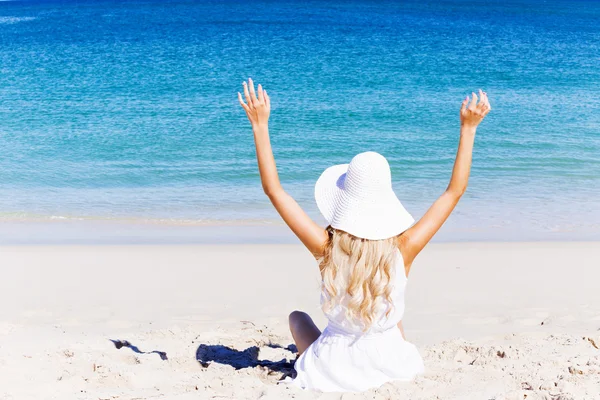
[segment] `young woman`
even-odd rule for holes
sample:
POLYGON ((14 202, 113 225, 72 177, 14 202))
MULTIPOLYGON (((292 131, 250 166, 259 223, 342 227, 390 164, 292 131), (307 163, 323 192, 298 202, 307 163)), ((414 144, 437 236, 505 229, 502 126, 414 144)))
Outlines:
POLYGON ((329 224, 325 229, 313 222, 292 197, 285 192, 280 183, 269 138, 268 123, 270 112, 270 97, 259 84, 256 92, 251 79, 243 85, 244 98, 238 93, 239 101, 252 125, 261 180, 264 191, 285 222, 318 261, 322 279, 321 304, 329 323, 322 333, 307 314, 295 310, 289 317, 290 330, 300 354, 294 366, 297 373, 294 383, 303 388, 324 391, 363 391, 393 380, 411 380, 424 369, 423 362, 415 346, 404 339, 401 322, 404 311, 404 293, 408 275, 415 258, 448 218, 466 189, 469 176, 476 128, 491 109, 486 93, 481 91, 464 100, 460 109, 460 137, 457 154, 450 182, 446 190, 416 224, 393 192, 390 169, 386 158, 374 152, 360 153, 348 163, 327 168, 316 182, 315 196, 318 207, 329 224))

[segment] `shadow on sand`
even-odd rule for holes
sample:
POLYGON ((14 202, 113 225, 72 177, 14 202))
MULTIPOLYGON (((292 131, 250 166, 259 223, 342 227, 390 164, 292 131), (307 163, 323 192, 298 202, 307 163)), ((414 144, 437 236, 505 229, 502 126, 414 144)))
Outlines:
MULTIPOLYGON (((222 345, 214 345, 200 344, 196 352, 196 358, 202 367, 207 367, 213 362, 229 365, 233 367, 237 370, 245 368, 250 368, 261 367, 267 369, 269 375, 273 373, 282 373, 281 380, 289 376, 293 377, 295 375, 294 366, 294 361, 290 362, 285 359, 277 361, 263 360, 259 360, 260 347, 253 346, 241 351, 222 345)), ((290 345, 285 347, 275 344, 266 344, 267 347, 284 349, 293 353, 297 352, 296 345, 290 345)))
POLYGON ((167 353, 165 352, 156 350, 148 352, 141 351, 138 347, 133 345, 129 342, 126 340, 117 340, 109 339, 115 346, 118 349, 122 349, 120 348, 126 347, 130 349, 134 352, 138 354, 158 354, 161 359, 164 360, 168 360, 167 353))

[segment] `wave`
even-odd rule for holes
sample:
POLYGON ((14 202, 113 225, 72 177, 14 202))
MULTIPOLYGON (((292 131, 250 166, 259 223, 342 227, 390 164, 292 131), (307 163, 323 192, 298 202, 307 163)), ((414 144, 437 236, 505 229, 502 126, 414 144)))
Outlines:
POLYGON ((132 217, 118 216, 92 215, 72 215, 68 214, 58 215, 46 215, 38 213, 22 212, 0 212, 0 224, 13 222, 26 223, 57 222, 63 222, 106 223, 140 225, 173 226, 203 227, 242 226, 285 226, 280 220, 274 219, 247 218, 245 219, 214 219, 174 218, 144 217, 130 216, 132 217))
POLYGON ((16 24, 21 22, 25 22, 32 21, 38 19, 37 17, 24 17, 4 16, 0 16, 0 25, 9 25, 16 24))

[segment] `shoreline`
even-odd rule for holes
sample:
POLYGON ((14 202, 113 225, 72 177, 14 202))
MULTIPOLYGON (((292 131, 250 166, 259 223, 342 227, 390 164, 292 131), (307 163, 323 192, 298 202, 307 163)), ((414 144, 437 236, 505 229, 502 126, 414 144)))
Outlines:
MULTIPOLYGON (((175 245, 241 244, 298 244, 298 240, 284 223, 280 220, 180 221, 176 220, 127 219, 0 219, 0 245, 143 245, 156 244, 175 245)), ((532 232, 484 228, 479 229, 454 226, 450 220, 433 239, 433 243, 466 243, 473 242, 482 243, 505 242, 509 243, 532 242, 587 242, 600 241, 600 231, 595 229, 588 230, 550 231, 532 232)))

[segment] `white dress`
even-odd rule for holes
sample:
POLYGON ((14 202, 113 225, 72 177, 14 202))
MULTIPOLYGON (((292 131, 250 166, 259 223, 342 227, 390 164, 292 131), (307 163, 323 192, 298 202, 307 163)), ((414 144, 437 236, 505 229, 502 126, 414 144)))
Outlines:
MULTIPOLYGON (((404 312, 404 294, 407 281, 402 256, 398 250, 394 288, 391 296, 394 307, 389 316, 385 317, 389 304, 382 305, 379 313, 380 317, 366 333, 345 317, 345 307, 341 305, 334 308, 327 313, 328 325, 317 340, 311 344, 295 363, 296 377, 292 383, 302 388, 330 392, 358 392, 378 387, 389 381, 408 381, 424 371, 423 361, 416 347, 403 339, 397 324, 402 319, 404 312)), ((325 297, 321 295, 321 303, 325 297)))

